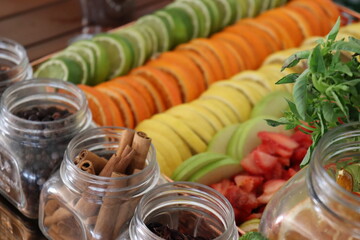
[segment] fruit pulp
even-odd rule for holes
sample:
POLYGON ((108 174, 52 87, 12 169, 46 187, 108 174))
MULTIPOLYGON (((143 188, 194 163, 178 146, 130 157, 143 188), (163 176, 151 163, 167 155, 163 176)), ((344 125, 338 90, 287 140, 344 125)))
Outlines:
POLYGON ((328 240, 355 240, 360 239, 351 236, 347 231, 341 228, 341 226, 337 226, 333 223, 325 216, 318 211, 309 198, 307 198, 296 205, 286 213, 282 215, 277 218, 278 223, 274 225, 274 228, 269 230, 269 240, 311 240, 315 239, 328 240))

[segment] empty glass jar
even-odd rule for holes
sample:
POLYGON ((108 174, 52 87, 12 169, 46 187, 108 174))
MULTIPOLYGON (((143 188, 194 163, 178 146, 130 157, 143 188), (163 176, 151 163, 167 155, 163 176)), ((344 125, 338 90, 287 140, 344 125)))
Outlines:
POLYGON ((298 173, 278 192, 274 196, 267 206, 262 217, 260 225, 260 231, 271 240, 303 239, 340 240, 353 240, 360 239, 360 199, 359 195, 360 149, 360 122, 340 126, 330 131, 324 135, 315 150, 309 166, 298 173), (352 177, 349 175, 343 175, 344 171, 353 173, 352 177), (349 189, 345 190, 346 185, 349 189), (345 183, 342 187, 339 185, 345 183))
POLYGON ((69 141, 78 133, 90 127, 92 119, 85 95, 78 87, 73 84, 59 80, 49 79, 33 79, 15 83, 6 89, 1 99, 0 108, 0 193, 25 215, 30 218, 37 218, 40 192, 44 183, 58 168, 69 141), (57 119, 43 119, 44 121, 37 119, 45 110, 45 116, 57 119), (33 114, 27 117, 20 114, 33 114), (67 115, 62 116, 64 111, 67 115))

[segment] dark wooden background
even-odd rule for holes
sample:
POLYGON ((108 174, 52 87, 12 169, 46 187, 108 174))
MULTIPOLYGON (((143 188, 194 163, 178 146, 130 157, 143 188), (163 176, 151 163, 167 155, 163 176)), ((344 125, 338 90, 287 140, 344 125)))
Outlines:
MULTIPOLYGON (((27 50, 30 61, 32 61, 62 49, 66 47, 70 39, 81 33, 82 27, 81 23, 82 15, 80 0, 0 0, 0 37, 6 37, 21 43, 27 50)), ((160 8, 173 1, 171 0, 132 0, 136 2, 133 17, 124 20, 123 24, 135 20, 141 16, 160 8)))

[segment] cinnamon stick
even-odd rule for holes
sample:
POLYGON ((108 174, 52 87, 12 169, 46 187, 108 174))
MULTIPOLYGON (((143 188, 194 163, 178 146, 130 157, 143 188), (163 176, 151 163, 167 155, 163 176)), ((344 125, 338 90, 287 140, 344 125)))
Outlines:
POLYGON ((129 168, 129 172, 131 173, 136 169, 143 169, 145 165, 147 156, 148 154, 151 143, 151 138, 148 137, 146 133, 139 131, 138 133, 137 131, 133 139, 132 147, 135 151, 136 153, 134 157, 134 159, 131 163, 129 168))
POLYGON ((83 171, 87 172, 91 174, 95 174, 95 169, 93 163, 89 160, 81 160, 83 161, 79 162, 77 166, 83 171))
MULTIPOLYGON (((100 209, 96 222, 94 230, 94 234, 97 236, 101 236, 102 239, 112 239, 113 234, 115 225, 117 220, 117 216, 119 212, 120 204, 124 204, 116 198, 117 193, 111 192, 111 189, 124 187, 128 184, 126 182, 117 180, 112 186, 109 186, 109 191, 107 191, 100 209)), ((113 172, 111 175, 112 178, 122 177, 126 176, 125 174, 113 172)))
POLYGON ((134 136, 134 131, 129 129, 125 129, 120 139, 119 145, 115 154, 112 155, 112 156, 102 170, 99 175, 105 177, 110 177, 112 172, 117 172, 114 170, 115 166, 121 158, 121 156, 123 152, 126 148, 127 146, 131 146, 134 136))
POLYGON ((44 225, 48 227, 58 222, 68 218, 72 217, 72 213, 68 210, 62 207, 60 207, 51 215, 45 216, 44 223, 44 225))

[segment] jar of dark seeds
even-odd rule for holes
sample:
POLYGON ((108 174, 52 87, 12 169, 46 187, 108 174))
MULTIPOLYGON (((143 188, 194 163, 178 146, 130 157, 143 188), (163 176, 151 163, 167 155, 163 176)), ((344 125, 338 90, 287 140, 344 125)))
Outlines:
POLYGON ((190 182, 174 182, 161 185, 144 195, 137 207, 134 215, 131 221, 128 233, 117 239, 120 240, 143 240, 145 239, 158 240, 236 240, 239 238, 235 221, 233 210, 228 200, 219 193, 211 188, 201 184, 190 182))
POLYGON ((21 212, 29 218, 38 218, 39 197, 41 188, 50 175, 58 169, 67 145, 74 135, 91 126, 91 113, 88 107, 85 95, 78 87, 70 83, 59 80, 47 79, 34 79, 16 83, 9 87, 3 94, 0 105, 0 193, 6 198, 21 212))
POLYGON ((12 40, 5 38, 0 38, 0 97, 6 88, 16 82, 23 80, 28 79, 32 77, 32 69, 29 63, 29 58, 28 60, 27 54, 24 48, 18 43, 12 40))

